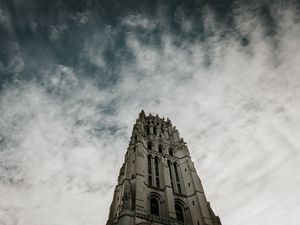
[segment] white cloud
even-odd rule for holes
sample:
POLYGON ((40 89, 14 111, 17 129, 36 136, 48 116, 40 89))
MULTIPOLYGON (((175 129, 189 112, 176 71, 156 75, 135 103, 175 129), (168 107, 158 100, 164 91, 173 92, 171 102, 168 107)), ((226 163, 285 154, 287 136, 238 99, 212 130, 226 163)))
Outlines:
POLYGON ((153 20, 140 15, 128 15, 127 18, 126 16, 122 22, 122 24, 130 28, 137 28, 139 27, 147 30, 150 31, 156 28, 157 26, 157 21, 155 21, 153 20))
POLYGON ((300 180, 296 178, 300 168, 297 164, 300 158, 298 135, 300 127, 299 114, 299 87, 300 78, 298 73, 299 49, 299 41, 297 37, 300 31, 299 24, 295 24, 295 20, 287 19, 294 15, 288 14, 279 24, 278 37, 279 49, 275 49, 262 32, 263 29, 255 17, 253 21, 247 20, 247 24, 253 24, 248 28, 243 27, 244 19, 238 16, 237 22, 242 30, 248 31, 251 41, 250 46, 243 49, 235 38, 220 41, 210 40, 210 52, 214 53, 211 67, 205 68, 202 63, 205 57, 205 44, 197 43, 184 43, 181 48, 172 44, 170 37, 165 38, 162 50, 144 45, 131 36, 128 43, 135 53, 137 64, 133 67, 124 65, 124 70, 127 77, 123 80, 131 80, 136 74, 144 75, 134 87, 134 92, 128 92, 130 86, 125 82, 121 84, 119 89, 125 99, 133 99, 130 108, 135 101, 142 102, 140 106, 148 111, 169 116, 187 141, 206 189, 208 199, 212 201, 213 208, 221 217, 224 224, 279 224, 285 222, 296 224, 298 220, 299 202, 298 184, 300 180), (134 93, 142 93, 137 97, 134 93))
MULTIPOLYGON (((103 132, 93 133, 97 127, 114 126, 119 123, 113 121, 110 117, 103 114, 97 115, 97 107, 107 104, 109 97, 101 94, 93 85, 86 82, 86 86, 74 87, 65 82, 65 77, 54 84, 56 88, 59 82, 61 89, 77 89, 72 92, 72 97, 65 101, 50 95, 41 87, 33 83, 26 84, 19 89, 7 89, 1 99, 1 135, 4 140, 1 144, 1 178, 0 193, 2 213, 16 210, 21 213, 13 213, 2 223, 7 224, 11 220, 16 220, 21 224, 49 224, 49 219, 55 217, 50 224, 58 224, 62 221, 71 222, 76 219, 71 219, 72 215, 77 215, 77 222, 81 223, 96 222, 107 214, 107 206, 100 204, 103 197, 107 202, 111 199, 112 180, 110 174, 117 174, 117 167, 121 162, 116 155, 108 153, 114 149, 118 149, 123 154, 127 142, 124 138, 124 134, 118 131, 119 140, 113 140, 111 135, 104 130, 103 132), (94 205, 89 202, 94 198, 98 198, 100 202, 94 202, 95 210, 86 206, 94 205), (62 210, 70 204, 74 206, 69 210, 62 210), (103 215, 99 214, 98 209, 103 209, 103 215), (88 210, 82 211, 82 206, 88 210)), ((70 69, 60 66, 60 71, 70 73, 70 69)))
POLYGON ((88 59, 90 63, 98 67, 99 68, 105 68, 107 61, 106 63, 105 55, 105 51, 114 47, 115 43, 114 42, 114 32, 111 28, 110 26, 106 26, 101 33, 99 32, 93 33, 92 35, 88 35, 84 42, 84 44, 83 49, 81 53, 82 57, 88 59))
MULTIPOLYGON (((145 45, 132 32, 125 42, 136 58, 133 64, 123 63, 119 82, 110 89, 99 90, 92 80, 79 78, 72 68, 60 65, 45 77, 44 87, 32 82, 7 87, 0 99, 0 134, 3 139, 0 143, 0 172, 1 176, 0 191, 0 221, 4 224, 37 224, 41 225, 68 224, 105 224, 119 168, 122 163, 133 123, 141 109, 170 118, 186 141, 214 211, 219 214, 224 224, 238 225, 242 224, 287 224, 296 225, 299 220, 299 150, 300 113, 299 90, 300 26, 289 8, 278 23, 278 47, 274 47, 262 33, 263 28, 257 19, 244 14, 236 18, 235 22, 242 33, 250 37, 250 45, 241 48, 237 37, 220 38, 213 37, 206 42, 182 42, 180 48, 173 43, 173 36, 167 33, 163 35, 161 48, 145 45), (211 60, 210 67, 204 66, 208 49, 211 60), (108 107, 114 108, 116 113, 105 113, 108 107), (50 94, 47 89, 56 90, 60 95, 50 94)), ((86 49, 87 54, 98 66, 106 66, 102 61, 102 50, 96 50, 103 37, 95 35, 86 49)), ((219 27, 209 21, 207 27, 212 26, 217 36, 219 27)), ((151 26, 137 24, 151 30, 151 26)))

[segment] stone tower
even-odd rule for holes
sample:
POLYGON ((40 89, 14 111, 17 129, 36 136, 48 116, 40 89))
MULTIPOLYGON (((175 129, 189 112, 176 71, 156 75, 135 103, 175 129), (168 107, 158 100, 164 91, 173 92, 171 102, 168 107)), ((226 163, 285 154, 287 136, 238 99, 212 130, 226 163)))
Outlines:
POLYGON ((122 167, 118 177, 118 183, 115 189, 108 220, 107 225, 170 225, 221 225, 220 219, 213 212, 208 201, 206 199, 202 185, 190 156, 190 154, 185 142, 180 137, 178 132, 169 119, 160 118, 152 115, 146 116, 143 110, 142 110, 133 128, 132 134, 122 167))

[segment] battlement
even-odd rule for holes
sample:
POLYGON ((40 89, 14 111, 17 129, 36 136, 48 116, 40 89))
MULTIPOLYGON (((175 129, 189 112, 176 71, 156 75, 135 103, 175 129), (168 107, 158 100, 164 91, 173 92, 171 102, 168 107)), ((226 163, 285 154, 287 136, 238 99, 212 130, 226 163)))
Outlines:
POLYGON ((150 113, 149 113, 148 117, 145 113, 144 110, 142 110, 139 115, 139 119, 140 119, 144 122, 149 124, 153 124, 165 126, 165 127, 172 126, 172 124, 169 118, 165 119, 164 117, 160 118, 157 113, 155 116, 150 113))

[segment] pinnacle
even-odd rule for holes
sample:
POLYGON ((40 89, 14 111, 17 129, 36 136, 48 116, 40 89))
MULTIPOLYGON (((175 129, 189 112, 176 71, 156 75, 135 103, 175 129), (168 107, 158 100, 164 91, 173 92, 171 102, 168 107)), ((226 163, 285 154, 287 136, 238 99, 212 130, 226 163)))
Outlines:
POLYGON ((142 109, 139 115, 140 117, 144 117, 145 115, 145 113, 143 109, 142 109))

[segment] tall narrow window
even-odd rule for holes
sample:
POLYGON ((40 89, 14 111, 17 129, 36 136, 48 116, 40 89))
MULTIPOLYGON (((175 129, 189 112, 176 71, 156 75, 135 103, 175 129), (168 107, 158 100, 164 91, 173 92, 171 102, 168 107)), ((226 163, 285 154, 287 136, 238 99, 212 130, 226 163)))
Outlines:
POLYGON ((148 185, 152 186, 152 176, 150 174, 148 177, 148 185))
POLYGON ((152 174, 152 171, 151 162, 152 164, 151 159, 151 155, 148 155, 148 174, 152 174))
POLYGON ((162 146, 160 145, 159 144, 158 149, 159 153, 162 153, 162 146))
POLYGON ((152 215, 159 216, 159 203, 157 199, 155 198, 151 198, 150 201, 150 214, 152 215))
POLYGON ((171 168, 171 163, 172 162, 168 161, 169 174, 170 176, 171 184, 173 192, 174 192, 173 178, 171 168))
POLYGON ((182 194, 181 186, 180 183, 178 171, 177 167, 177 163, 175 161, 173 165, 174 167, 175 175, 176 183, 175 183, 177 187, 177 192, 178 194, 182 194))
POLYGON ((172 162, 168 161, 169 173, 171 181, 173 179, 171 169, 171 163, 172 162))
POLYGON ((184 215, 183 210, 181 206, 182 205, 176 204, 175 203, 175 207, 176 217, 178 221, 184 222, 184 215))
POLYGON ((179 183, 179 177, 177 167, 176 161, 174 164, 174 169, 177 183, 178 181, 179 183))
POLYGON ((159 176, 159 166, 158 163, 159 165, 159 161, 158 157, 155 157, 155 175, 158 176, 159 176))
POLYGON ((155 136, 157 134, 157 130, 156 126, 153 126, 153 132, 155 136))
POLYGON ((150 133, 150 126, 148 125, 145 126, 146 134, 149 135, 150 133))
POLYGON ((160 182, 158 176, 156 179, 156 187, 160 188, 158 187, 160 187, 160 182))
POLYGON ((155 169, 156 183, 156 187, 159 187, 160 186, 159 177, 159 161, 158 157, 155 157, 155 169))
POLYGON ((131 209, 134 210, 135 208, 135 196, 133 194, 132 199, 132 204, 131 209))
POLYGON ((182 194, 181 187, 179 183, 177 183, 177 189, 179 194, 182 194))
POLYGON ((173 156, 173 151, 170 147, 169 151, 169 155, 172 156, 173 156))
POLYGON ((151 142, 148 142, 147 146, 148 150, 152 150, 152 146, 151 142))

